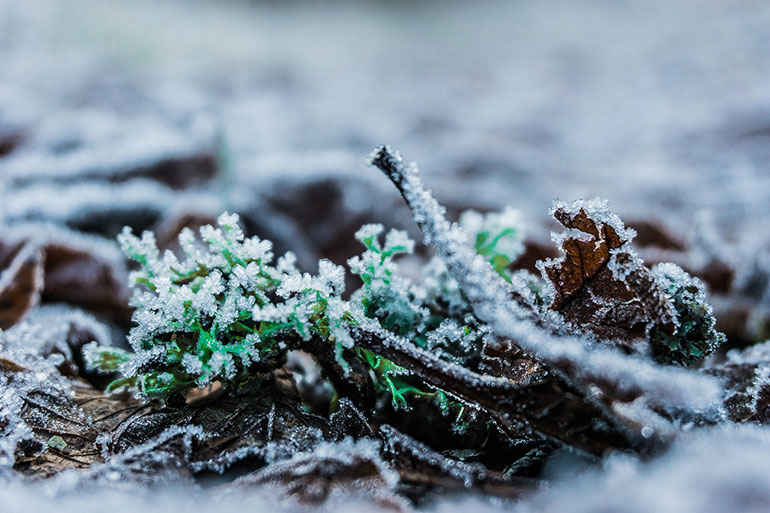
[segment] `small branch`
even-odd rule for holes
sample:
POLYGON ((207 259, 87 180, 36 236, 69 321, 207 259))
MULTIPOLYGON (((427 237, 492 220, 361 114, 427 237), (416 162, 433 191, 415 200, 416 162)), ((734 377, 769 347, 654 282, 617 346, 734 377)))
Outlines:
POLYGON ((381 355, 418 376, 430 385, 445 391, 473 408, 486 412, 511 438, 543 438, 564 443, 591 454, 600 455, 609 450, 627 449, 632 446, 622 437, 599 426, 593 420, 603 413, 583 400, 579 393, 562 385, 551 376, 532 384, 528 379, 517 382, 504 378, 478 373, 456 364, 445 361, 405 340, 373 324, 353 327, 351 333, 357 345, 381 355))

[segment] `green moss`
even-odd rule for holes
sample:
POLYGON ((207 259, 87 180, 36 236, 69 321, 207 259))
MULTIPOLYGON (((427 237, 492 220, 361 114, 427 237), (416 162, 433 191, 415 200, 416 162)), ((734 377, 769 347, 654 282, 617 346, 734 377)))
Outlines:
POLYGON ((716 321, 711 306, 706 302, 704 288, 701 282, 690 276, 674 264, 660 264, 651 270, 658 283, 675 309, 677 325, 675 330, 672 334, 659 325, 653 325, 649 334, 654 357, 659 363, 686 365, 692 365, 712 354, 716 348, 725 341, 725 336, 715 329, 716 321))

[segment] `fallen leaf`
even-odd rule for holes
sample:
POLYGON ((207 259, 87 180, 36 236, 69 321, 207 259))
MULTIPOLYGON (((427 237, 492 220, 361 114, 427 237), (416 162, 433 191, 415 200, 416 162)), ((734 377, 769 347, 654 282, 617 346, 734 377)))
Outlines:
POLYGON ((80 306, 89 310, 107 315, 116 320, 129 321, 131 312, 128 306, 128 292, 125 271, 110 259, 106 258, 94 251, 61 242, 51 242, 44 246, 45 256, 45 277, 42 297, 45 302, 62 302, 80 306))
POLYGON ((654 277, 635 254, 628 244, 635 235, 634 231, 626 228, 618 216, 608 210, 606 202, 600 200, 582 201, 559 203, 552 214, 567 230, 556 238, 563 254, 560 258, 543 261, 541 267, 546 277, 554 285, 555 293, 549 308, 559 312, 565 320, 580 328, 632 351, 643 352, 647 351, 646 328, 653 322, 668 332, 674 333, 676 313, 664 293, 657 285, 654 277))
POLYGON ((0 266, 3 270, 0 274, 0 329, 7 329, 20 322, 29 311, 39 303, 43 284, 43 256, 41 251, 33 244, 21 242, 10 247, 0 243, 0 266))

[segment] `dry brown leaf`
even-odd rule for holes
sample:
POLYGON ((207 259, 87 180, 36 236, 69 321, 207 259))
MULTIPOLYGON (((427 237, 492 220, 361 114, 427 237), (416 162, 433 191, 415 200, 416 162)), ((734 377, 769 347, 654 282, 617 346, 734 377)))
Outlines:
POLYGON ((651 321, 673 332, 676 314, 664 293, 660 290, 651 273, 627 245, 635 234, 626 228, 617 216, 606 210, 606 204, 588 206, 583 202, 575 202, 557 207, 552 215, 568 230, 561 237, 562 258, 543 262, 542 269, 556 291, 550 308, 557 311, 568 321, 604 339, 613 340, 628 349, 642 350, 645 345, 645 329, 651 321))

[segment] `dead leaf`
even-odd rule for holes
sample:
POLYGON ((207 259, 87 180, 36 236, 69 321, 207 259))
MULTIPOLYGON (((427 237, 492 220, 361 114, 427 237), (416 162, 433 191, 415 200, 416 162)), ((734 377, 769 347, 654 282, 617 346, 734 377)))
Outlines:
POLYGON ((734 422, 750 422, 766 425, 770 424, 770 342, 765 342, 739 351, 735 350, 729 352, 727 360, 708 369, 705 371, 722 379, 724 384, 725 392, 725 408, 730 419, 734 422))
POLYGON ((241 488, 255 486, 278 490, 288 501, 308 505, 333 504, 335 500, 344 500, 347 504, 353 499, 367 503, 377 504, 381 510, 400 512, 410 511, 407 501, 395 493, 395 486, 398 481, 398 475, 386 468, 380 457, 377 443, 373 441, 362 441, 354 442, 349 439, 336 444, 328 444, 311 452, 305 452, 294 455, 291 459, 275 463, 259 471, 236 480, 231 486, 241 488))
POLYGON ((562 257, 541 263, 546 278, 554 285, 555 295, 549 308, 559 312, 567 321, 606 340, 610 340, 629 350, 646 352, 645 329, 652 322, 674 333, 676 313, 664 293, 658 287, 651 273, 627 245, 634 236, 634 232, 625 228, 618 217, 606 209, 606 204, 590 206, 594 211, 590 214, 584 202, 575 202, 557 207, 552 215, 568 230, 561 237, 562 257))
POLYGON ((20 242, 10 247, 0 243, 0 266, 3 270, 0 274, 0 329, 7 329, 20 322, 31 309, 38 304, 43 286, 43 256, 39 248, 29 243, 20 242))
POLYGON ((106 315, 118 321, 129 321, 131 313, 128 303, 129 295, 125 273, 110 260, 93 251, 60 242, 49 242, 44 246, 45 256, 45 277, 42 297, 45 302, 62 302, 80 306, 86 309, 106 315))

